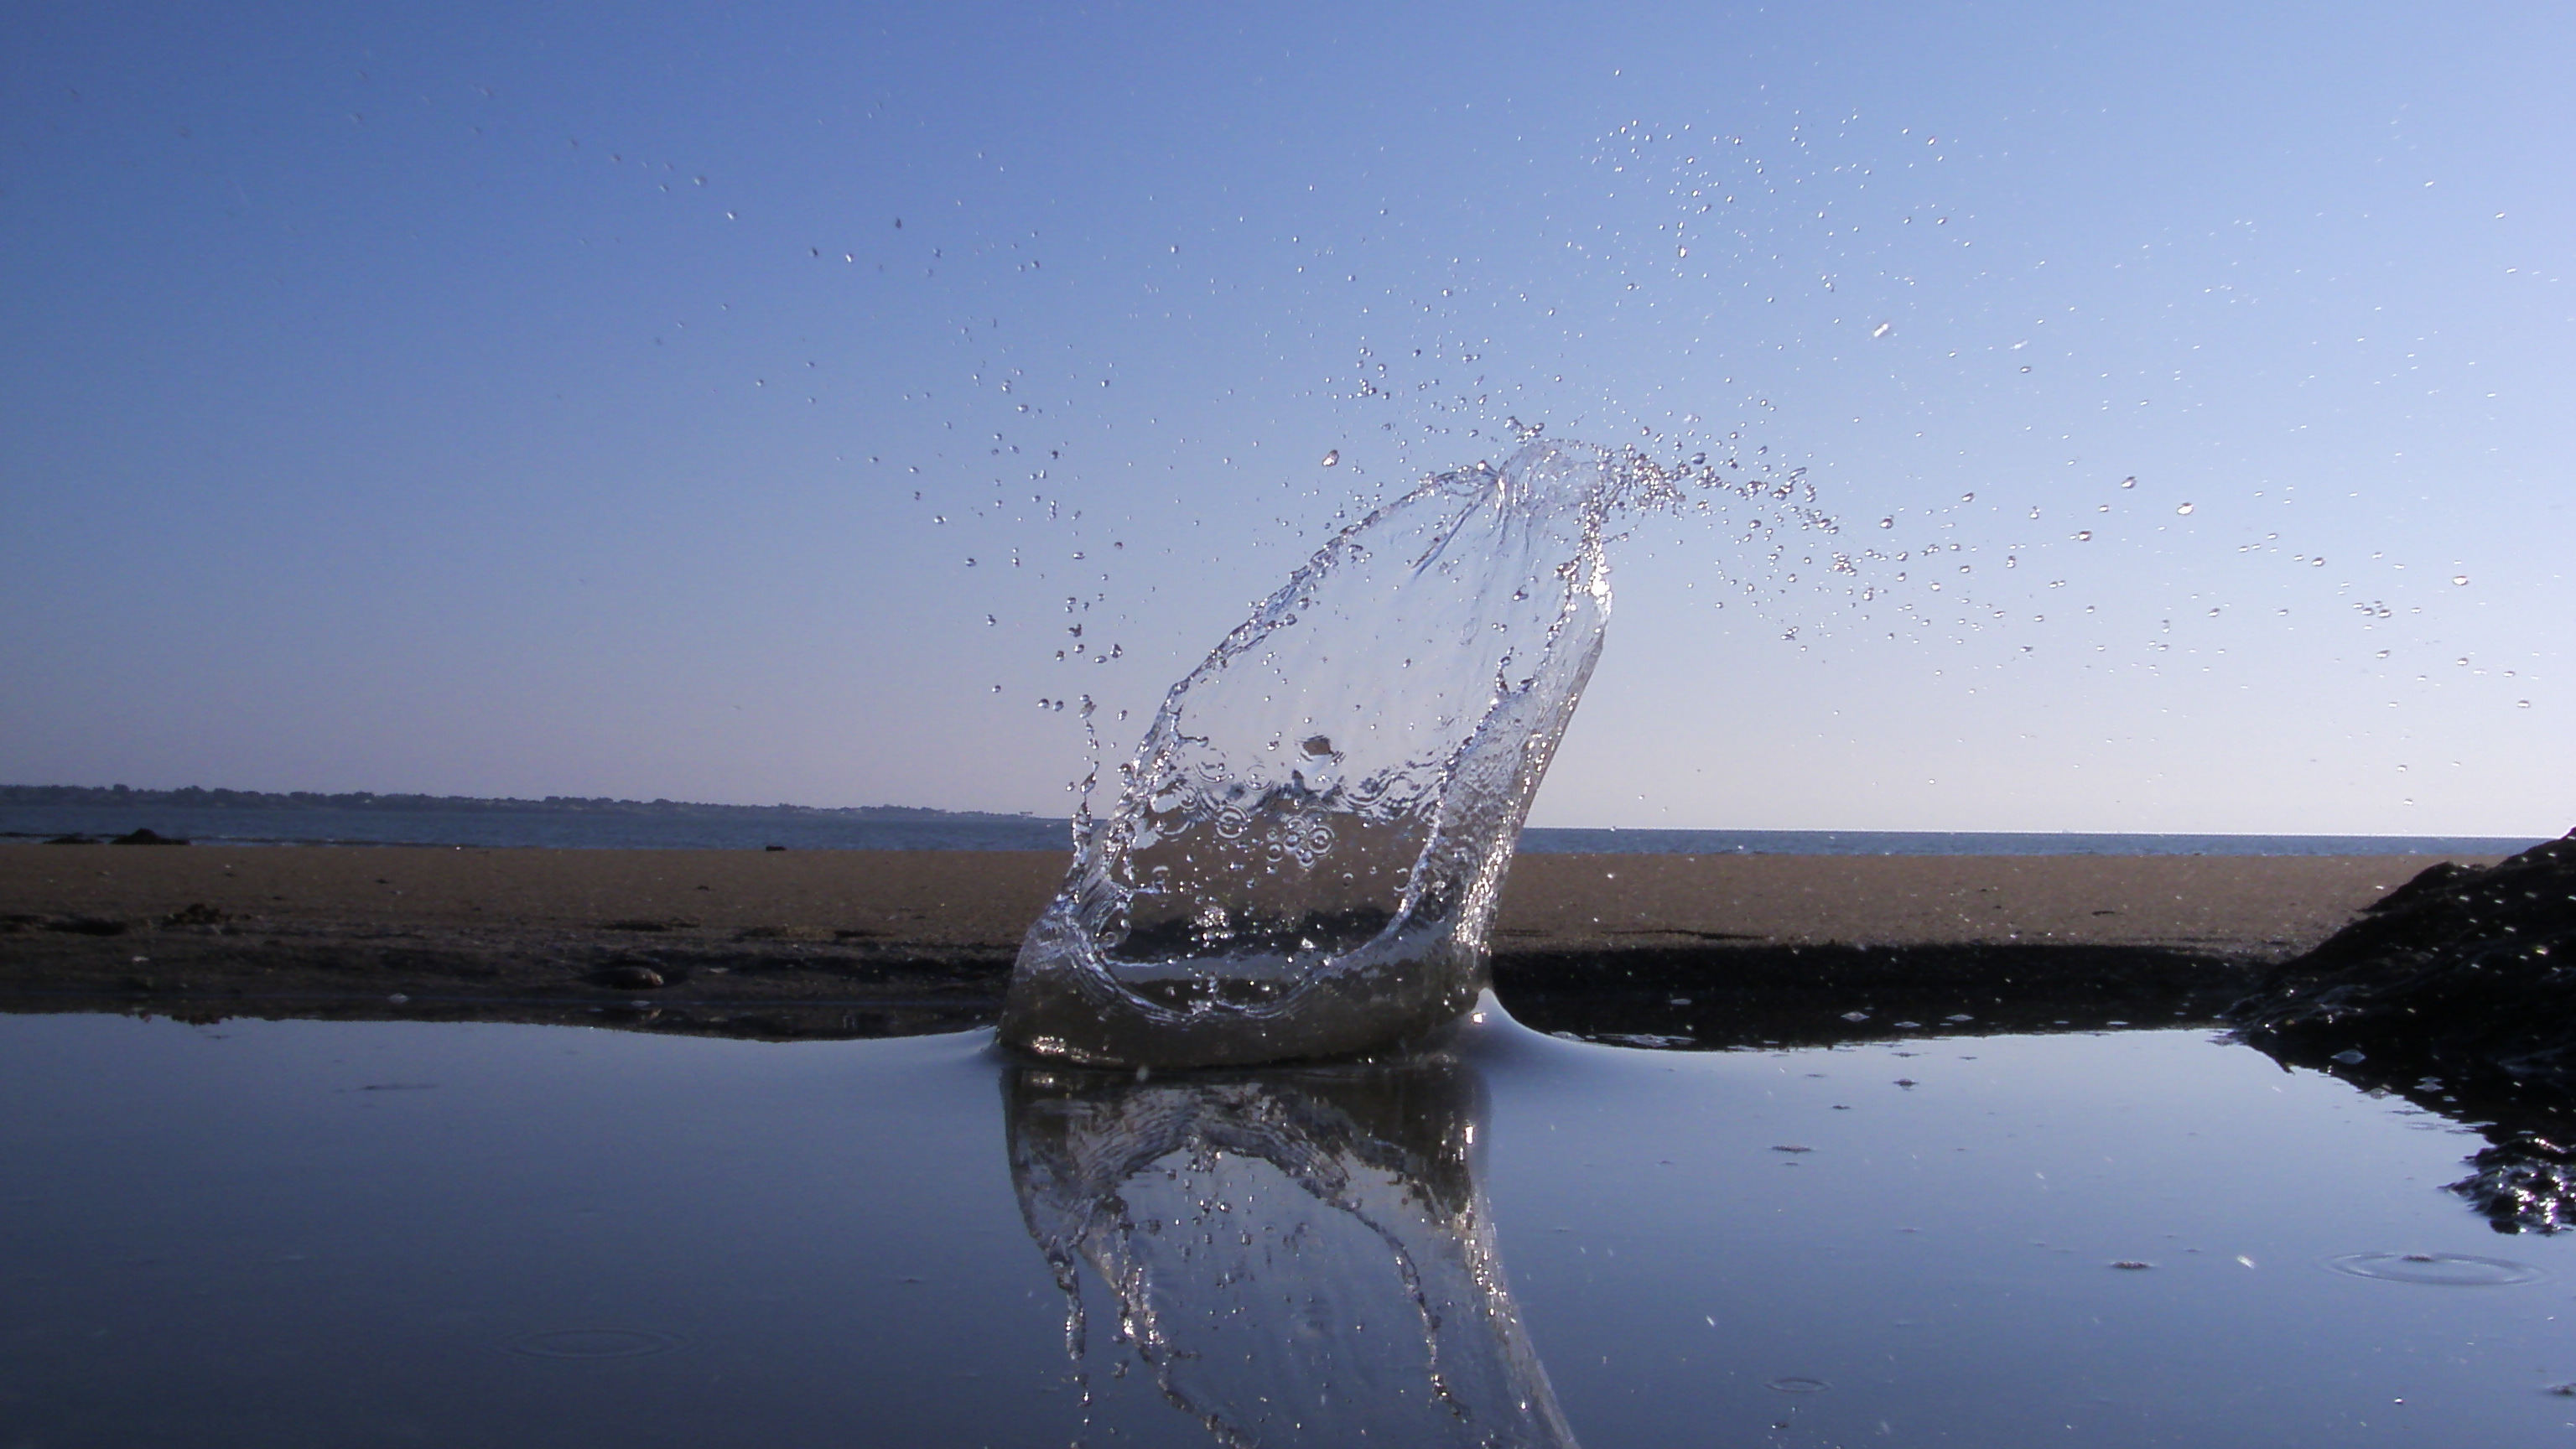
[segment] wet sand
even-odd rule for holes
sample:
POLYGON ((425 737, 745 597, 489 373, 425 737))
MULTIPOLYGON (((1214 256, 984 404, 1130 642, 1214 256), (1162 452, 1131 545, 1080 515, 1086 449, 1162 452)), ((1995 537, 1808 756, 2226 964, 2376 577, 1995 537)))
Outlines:
MULTIPOLYGON (((628 1011, 699 1029, 754 1035, 871 1035, 988 1020, 1022 932, 1061 880, 1058 852, 885 852, 0 845, 0 1007, 19 1011, 98 1003, 141 1009, 557 1020, 628 1011)), ((2250 969, 2309 949, 2433 857, 1912 857, 1529 855, 1514 864, 1496 939, 1498 989, 1515 1012, 1586 1011, 1615 996, 1659 1001, 1638 1030, 1674 1026, 1673 992, 1729 1000, 1737 1016, 1868 998, 1874 1016, 1968 999, 2047 1012, 2078 998, 2200 1006, 2239 987, 2250 969), (1908 990, 1940 982, 1918 1008, 1908 990)))

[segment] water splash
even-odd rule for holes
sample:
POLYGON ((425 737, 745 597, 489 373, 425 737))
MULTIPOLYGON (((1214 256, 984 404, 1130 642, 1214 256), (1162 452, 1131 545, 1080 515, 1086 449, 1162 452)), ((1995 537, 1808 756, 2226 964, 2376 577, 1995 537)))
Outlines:
POLYGON ((1108 1357, 1113 1381, 1132 1363, 1144 1369, 1154 1391, 1225 1446, 1288 1443, 1573 1447, 1574 1441, 1505 1283, 1495 1233, 1475 1172, 1483 1091, 1473 1067, 1443 1052, 1389 1064, 1307 1067, 1153 1080, 1048 1066, 1017 1069, 1005 1081, 1011 1171, 1025 1222, 1066 1295, 1066 1346, 1092 1399, 1092 1364, 1108 1357), (1105 1344, 1097 1343, 1083 1301, 1087 1265, 1116 1310, 1105 1344))
POLYGON ((1438 474, 1339 534, 1168 693, 1106 816, 1088 818, 1067 883, 1023 941, 1000 1028, 1004 1040, 1040 1056, 1096 1065, 1194 1066, 1322 1057, 1371 1051, 1432 1030, 1468 1011, 1486 982, 1489 930, 1519 828, 1598 656, 1611 602, 1603 530, 1618 510, 1671 504, 1702 463, 1675 472, 1638 455, 1541 441, 1530 428, 1512 458, 1438 474))

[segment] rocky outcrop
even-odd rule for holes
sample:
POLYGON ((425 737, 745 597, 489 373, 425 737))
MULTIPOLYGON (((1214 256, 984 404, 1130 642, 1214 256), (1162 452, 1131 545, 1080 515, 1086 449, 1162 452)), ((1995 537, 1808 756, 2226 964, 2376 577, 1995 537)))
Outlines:
POLYGON ((2366 909, 2361 918, 2310 952, 2273 969, 2228 1015, 2245 1039, 2287 1060, 2370 1064, 2380 1070, 2440 1069, 2576 1093, 2576 831, 2490 867, 2437 864, 2366 909))

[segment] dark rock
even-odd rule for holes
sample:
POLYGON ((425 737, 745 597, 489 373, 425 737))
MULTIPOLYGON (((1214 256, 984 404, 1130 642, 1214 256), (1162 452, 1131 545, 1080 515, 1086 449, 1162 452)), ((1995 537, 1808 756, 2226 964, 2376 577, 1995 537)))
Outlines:
POLYGON ((2576 1091, 2576 831, 2487 868, 2438 863, 2384 898, 2316 949, 2270 971, 2226 1014, 2247 1040, 2286 1060, 2356 1062, 2355 1052, 2392 1071, 2451 1069, 2576 1091))
POLYGON ((42 843, 49 845, 87 845, 100 843, 85 834, 71 833, 50 838, 42 843))
POLYGON ((620 954, 600 962, 583 978, 592 984, 619 990, 653 990, 682 983, 690 977, 691 969, 687 963, 669 963, 655 957, 636 954, 620 954))
POLYGON ((97 936, 112 936, 126 934, 131 924, 124 920, 90 917, 70 917, 50 920, 45 923, 45 928, 57 932, 97 936))
POLYGON ((661 933, 677 930, 695 929, 701 922, 695 918, 676 917, 672 918, 633 918, 602 922, 598 929, 630 932, 661 933))
POLYGON ((230 918, 227 913, 207 903, 194 902, 164 917, 162 923, 166 927, 208 926, 219 925, 230 918))
POLYGON ((785 852, 788 848, 782 845, 771 844, 764 847, 765 852, 785 852))
POLYGON ((161 836, 148 828, 140 828, 127 834, 112 838, 108 843, 115 845, 166 845, 183 846, 191 843, 186 839, 161 836))

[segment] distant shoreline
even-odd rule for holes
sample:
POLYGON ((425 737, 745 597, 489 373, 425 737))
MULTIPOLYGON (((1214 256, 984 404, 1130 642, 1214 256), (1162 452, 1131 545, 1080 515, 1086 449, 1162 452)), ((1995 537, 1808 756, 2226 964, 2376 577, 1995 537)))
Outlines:
POLYGON ((603 797, 548 796, 543 798, 442 796, 414 793, 344 792, 272 792, 193 787, 165 790, 137 790, 122 786, 0 785, 0 807, 38 807, 300 811, 325 810, 479 813, 533 813, 659 815, 833 815, 880 819, 1035 821, 1054 825, 1070 822, 1021 812, 1007 813, 890 805, 839 807, 794 805, 736 805, 661 799, 643 801, 603 797))
MULTIPOLYGON (((145 791, 102 786, 0 786, 0 840, 46 840, 70 834, 103 840, 146 828, 159 835, 213 844, 689 849, 1071 851, 1070 818, 904 806, 741 805, 564 797, 530 799, 366 793, 265 792, 200 789, 145 791)), ((1523 854, 1890 856, 2190 856, 2509 855, 2549 837, 2212 833, 1793 830, 1547 827, 1525 829, 1518 847, 1523 854)))

